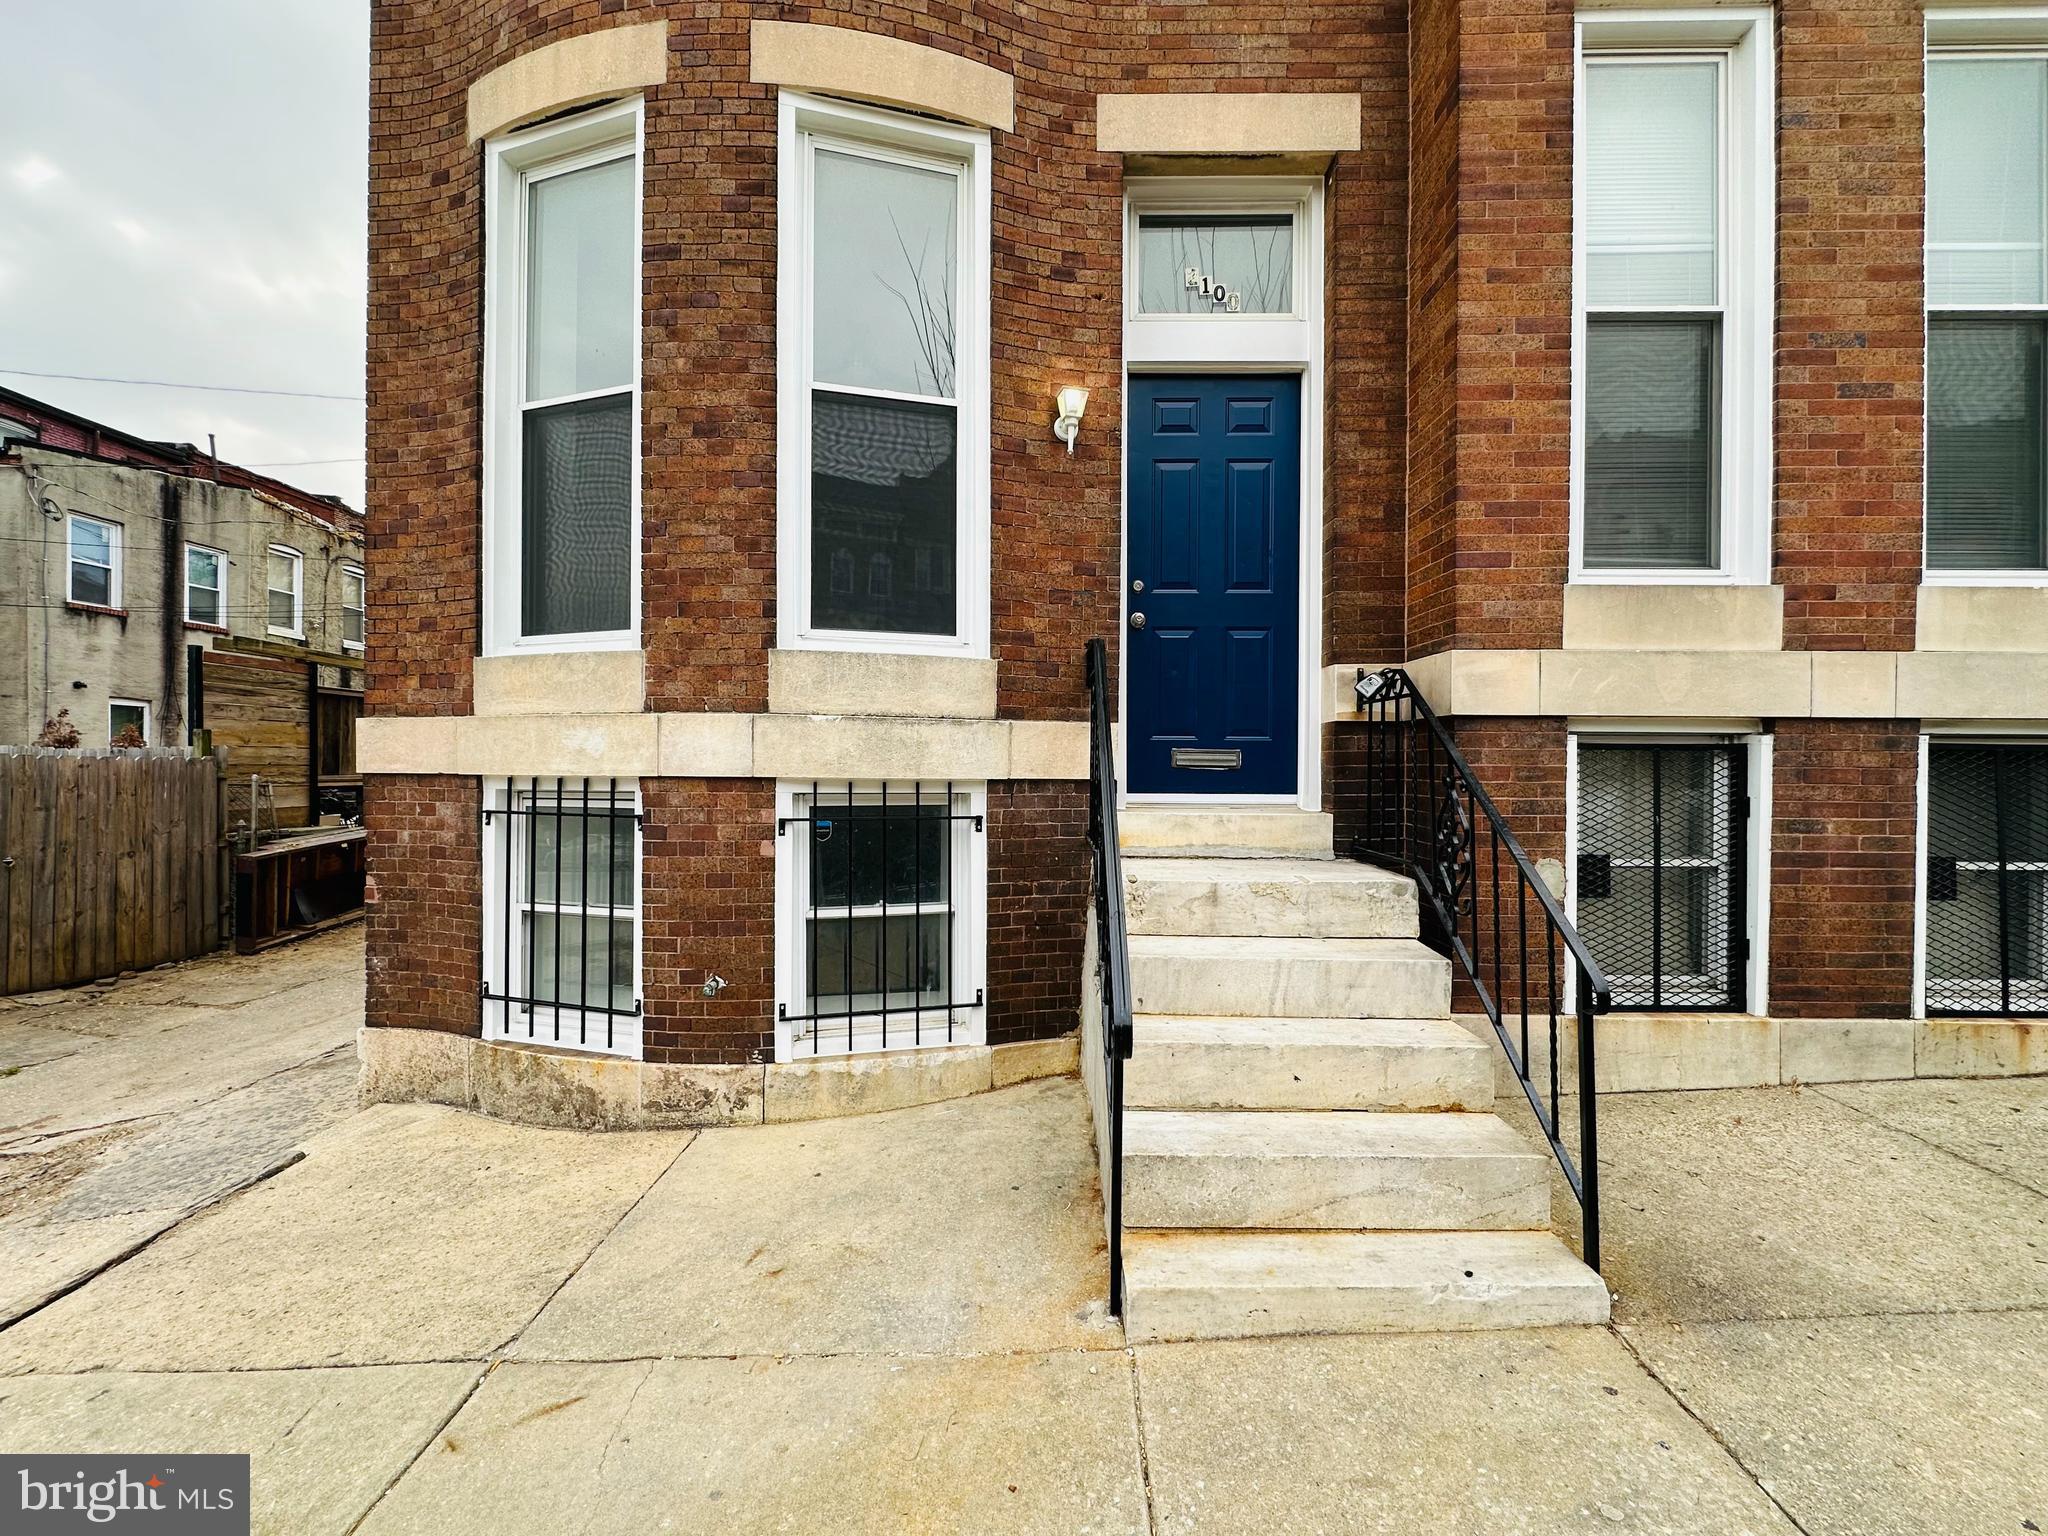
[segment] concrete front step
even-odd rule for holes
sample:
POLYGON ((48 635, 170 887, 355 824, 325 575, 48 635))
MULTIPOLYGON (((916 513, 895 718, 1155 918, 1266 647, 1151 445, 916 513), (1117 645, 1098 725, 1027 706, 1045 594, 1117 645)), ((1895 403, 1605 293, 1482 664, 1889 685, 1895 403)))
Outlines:
POLYGON ((1529 1232, 1127 1233, 1124 1244, 1126 1336, 1133 1342, 1327 1333, 1483 1329, 1605 1323, 1610 1297, 1603 1281, 1550 1232, 1529 1232))
POLYGON ((1360 1019, 1191 1017, 1144 1015, 1135 1019, 1135 1050, 1125 1070, 1126 1104, 1139 1108, 1276 1110, 1491 1110, 1495 1096, 1491 1046, 1457 1022, 1443 1019, 1360 1019))
POLYGON ((1168 936, 1413 937, 1419 932, 1416 888, 1408 878, 1351 860, 1262 858, 1160 857, 1129 860, 1125 865, 1129 932, 1168 936))
POLYGON ((1217 857, 1332 859, 1333 855, 1333 818, 1327 813, 1277 809, 1128 806, 1119 811, 1120 846, 1126 857, 1212 856, 1217 857))
POLYGON ((1128 1228, 1522 1230, 1548 1227, 1550 1194, 1549 1162, 1500 1118, 1489 1114, 1441 1114, 1134 1110, 1125 1115, 1123 1224, 1128 1228))
POLYGON ((1134 1010, 1142 1013, 1253 1017, 1385 1018, 1441 1018, 1450 1015, 1450 963, 1415 939, 1353 939, 1132 935, 1129 940, 1134 1010))

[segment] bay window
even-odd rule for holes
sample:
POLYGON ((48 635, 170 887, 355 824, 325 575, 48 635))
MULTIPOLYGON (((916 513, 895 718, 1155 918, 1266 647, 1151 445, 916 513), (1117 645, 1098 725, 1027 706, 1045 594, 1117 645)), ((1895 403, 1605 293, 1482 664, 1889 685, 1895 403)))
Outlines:
POLYGON ((486 639, 490 651, 631 646, 637 633, 638 577, 641 116, 638 101, 590 112, 495 141, 489 149, 485 323, 486 639))
POLYGON ((987 284, 987 134, 785 93, 781 102, 779 338, 779 644, 987 653, 987 284))
POLYGON ((2044 352, 2048 346, 2048 52, 1952 52, 1930 55, 1927 67, 1927 408, 1926 565, 1931 572, 2048 573, 2048 481, 2044 481, 2044 352))
POLYGON ((1768 577, 1771 224, 1770 50, 1768 13, 1733 8, 1705 19, 1619 11, 1582 17, 1576 148, 1573 452, 1573 578, 1761 581, 1768 577))

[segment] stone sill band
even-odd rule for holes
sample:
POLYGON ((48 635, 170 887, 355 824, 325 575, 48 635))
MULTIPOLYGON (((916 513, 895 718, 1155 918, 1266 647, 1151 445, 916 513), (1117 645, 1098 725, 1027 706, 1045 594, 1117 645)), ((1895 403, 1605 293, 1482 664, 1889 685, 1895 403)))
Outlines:
POLYGON ((366 1027, 358 1030, 359 1103, 433 1102, 524 1124, 592 1130, 657 1129, 792 1122, 874 1113, 963 1097, 1042 1078, 1077 1074, 1079 1041, 1075 1035, 990 1046, 960 1046, 768 1064, 666 1064, 576 1053, 426 1029, 366 1027))

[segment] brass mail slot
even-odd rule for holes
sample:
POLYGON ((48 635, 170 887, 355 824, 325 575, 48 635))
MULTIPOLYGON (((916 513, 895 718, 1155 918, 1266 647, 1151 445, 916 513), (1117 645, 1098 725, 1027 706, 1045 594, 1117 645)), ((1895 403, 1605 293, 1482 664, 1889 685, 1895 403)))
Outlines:
POLYGON ((1213 771, 1239 770, 1242 765, 1242 752, 1238 749, 1185 748, 1172 748, 1171 758, 1172 768, 1213 771))

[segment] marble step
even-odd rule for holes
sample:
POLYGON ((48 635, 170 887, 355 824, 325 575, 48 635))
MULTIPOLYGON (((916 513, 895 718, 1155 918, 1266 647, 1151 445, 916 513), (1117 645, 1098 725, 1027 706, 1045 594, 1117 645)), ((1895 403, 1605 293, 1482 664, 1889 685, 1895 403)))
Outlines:
POLYGON ((1488 1329, 1601 1324, 1608 1320, 1610 1296, 1603 1281, 1549 1231, 1419 1232, 1136 1232, 1125 1236, 1125 1331, 1131 1342, 1338 1333, 1488 1329))
POLYGON ((1135 1051, 1125 1070, 1126 1104, 1146 1108, 1277 1110, 1491 1110, 1495 1096, 1492 1046, 1458 1023, 1442 1019, 1247 1018, 1143 1015, 1134 1019, 1135 1051))
POLYGON ((1127 806, 1118 811, 1120 846, 1126 857, 1210 856, 1255 858, 1328 859, 1333 858, 1333 818, 1327 813, 1283 809, 1244 809, 1167 806, 1127 806))
POLYGON ((1548 1227, 1550 1197, 1549 1159, 1494 1114, 1475 1114, 1128 1110, 1124 1119, 1124 1222, 1127 1228, 1393 1229, 1398 1230, 1522 1230, 1548 1227))
POLYGON ((1413 938, 1222 937, 1145 934, 1128 938, 1135 1013, 1257 1017, 1387 1018, 1443 1018, 1449 1015, 1451 982, 1449 962, 1413 938))
POLYGON ((1411 879, 1349 859, 1155 857, 1125 861, 1128 932, 1166 936, 1413 937, 1418 933, 1417 892, 1411 879))

